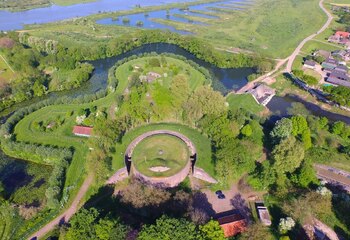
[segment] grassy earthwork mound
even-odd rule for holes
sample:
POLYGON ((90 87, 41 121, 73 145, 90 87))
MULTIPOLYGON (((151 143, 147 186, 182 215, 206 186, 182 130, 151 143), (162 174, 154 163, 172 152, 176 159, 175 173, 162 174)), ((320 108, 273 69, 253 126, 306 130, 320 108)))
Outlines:
POLYGON ((171 176, 177 173, 183 169, 189 160, 189 151, 187 145, 180 139, 174 136, 169 135, 165 134, 161 134, 148 137, 141 141, 135 148, 132 156, 132 160, 135 167, 139 172, 147 176, 152 177, 166 177, 171 176))

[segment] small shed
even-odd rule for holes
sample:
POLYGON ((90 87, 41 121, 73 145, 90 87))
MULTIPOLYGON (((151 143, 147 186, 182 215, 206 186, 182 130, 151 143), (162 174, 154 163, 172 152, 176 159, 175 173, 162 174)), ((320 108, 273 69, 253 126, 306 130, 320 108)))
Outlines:
POLYGON ((90 137, 92 133, 92 129, 93 129, 92 127, 80 126, 74 126, 72 133, 77 136, 88 137, 90 137))
POLYGON ((259 201, 260 202, 255 202, 255 203, 259 218, 263 225, 268 226, 270 226, 272 224, 270 215, 268 210, 267 207, 264 206, 264 203, 259 201))

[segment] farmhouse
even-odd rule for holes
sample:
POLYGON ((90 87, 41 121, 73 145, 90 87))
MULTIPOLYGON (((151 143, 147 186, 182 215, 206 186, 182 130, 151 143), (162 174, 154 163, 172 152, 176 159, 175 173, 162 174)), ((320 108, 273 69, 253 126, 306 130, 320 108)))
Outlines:
POLYGON ((234 236, 244 231, 246 231, 245 230, 247 226, 247 222, 244 217, 240 214, 239 213, 235 213, 230 215, 218 218, 217 220, 219 223, 224 232, 224 234, 226 238, 234 236))
POLYGON ((334 57, 338 57, 342 59, 344 61, 350 61, 350 51, 348 50, 339 50, 332 52, 332 54, 334 57))
POLYGON ((305 61, 303 66, 306 68, 313 69, 315 69, 316 65, 316 63, 315 62, 310 60, 307 60, 305 61))
POLYGON ((341 44, 345 44, 344 45, 348 43, 349 41, 350 43, 350 33, 348 32, 340 31, 338 31, 328 39, 328 41, 341 44))
POLYGON ((73 131, 72 131, 74 135, 79 136, 86 137, 90 137, 92 133, 92 129, 93 129, 92 127, 78 126, 74 126, 73 131))
POLYGON ((254 87, 254 88, 248 91, 248 92, 252 94, 253 97, 257 102, 258 103, 264 106, 266 106, 273 97, 275 94, 275 90, 263 84, 261 84, 254 87))
POLYGON ((320 56, 326 59, 330 57, 331 56, 331 52, 323 50, 319 50, 316 52, 315 53, 316 56, 320 56))

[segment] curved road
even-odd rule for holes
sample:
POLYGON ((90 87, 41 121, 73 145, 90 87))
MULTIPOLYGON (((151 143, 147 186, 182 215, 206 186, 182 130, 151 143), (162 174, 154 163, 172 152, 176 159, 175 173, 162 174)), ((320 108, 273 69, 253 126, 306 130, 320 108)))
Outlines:
POLYGON ((320 8, 325 12, 328 18, 326 22, 322 27, 320 30, 306 38, 301 42, 300 43, 289 58, 288 59, 287 66, 285 70, 285 71, 290 73, 292 70, 292 66, 295 59, 305 44, 307 42, 324 31, 328 28, 333 19, 333 16, 328 12, 326 8, 324 8, 323 3, 324 0, 321 0, 319 3, 320 8))
POLYGON ((61 214, 58 216, 35 233, 31 235, 28 239, 39 239, 43 237, 51 231, 58 225, 66 222, 76 213, 79 208, 79 204, 81 200, 85 195, 91 184, 93 179, 93 175, 89 175, 85 180, 80 188, 78 193, 74 199, 70 207, 61 214))
POLYGON ((259 82, 272 75, 276 72, 277 72, 280 67, 287 62, 287 65, 284 71, 285 72, 289 72, 289 74, 292 70, 292 66, 295 59, 300 52, 303 47, 304 47, 305 43, 312 39, 327 29, 331 23, 333 19, 333 16, 328 12, 326 8, 324 8, 323 3, 324 0, 320 0, 319 5, 319 6, 326 14, 328 18, 325 24, 315 33, 302 40, 294 51, 290 56, 285 59, 282 59, 278 61, 275 68, 271 71, 261 76, 253 81, 249 82, 244 86, 236 92, 236 94, 240 94, 244 93, 255 86, 255 83, 259 82))

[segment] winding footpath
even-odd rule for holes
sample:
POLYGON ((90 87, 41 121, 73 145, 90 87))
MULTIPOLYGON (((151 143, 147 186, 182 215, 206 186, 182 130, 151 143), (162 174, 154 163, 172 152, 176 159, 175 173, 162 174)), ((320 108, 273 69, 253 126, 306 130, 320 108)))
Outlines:
POLYGON ((70 207, 46 225, 36 232, 29 237, 28 239, 39 239, 43 237, 51 231, 58 225, 68 222, 71 217, 79 210, 79 204, 85 195, 89 188, 93 180, 93 175, 90 174, 85 180, 80 188, 78 193, 74 199, 70 207))
POLYGON ((301 50, 307 42, 311 40, 315 37, 320 34, 328 28, 331 23, 333 19, 333 16, 327 10, 323 5, 323 1, 325 0, 321 0, 319 3, 319 7, 325 12, 328 18, 326 22, 321 28, 320 30, 304 39, 297 47, 292 54, 292 55, 289 56, 287 64, 285 71, 290 73, 292 70, 292 66, 295 59, 300 52, 301 50))
POLYGON ((319 5, 319 6, 327 16, 328 18, 325 24, 315 33, 309 36, 302 40, 292 54, 288 57, 284 59, 279 60, 277 63, 275 68, 271 71, 261 76, 253 81, 249 82, 244 86, 240 89, 235 92, 237 94, 242 94, 244 93, 255 86, 255 83, 260 82, 269 77, 278 71, 280 67, 287 63, 287 67, 282 71, 285 72, 291 73, 292 71, 292 66, 295 60, 295 59, 299 54, 301 50, 307 42, 311 40, 315 37, 323 32, 328 28, 331 23, 333 19, 333 16, 327 10, 323 5, 324 0, 320 0, 319 5))

